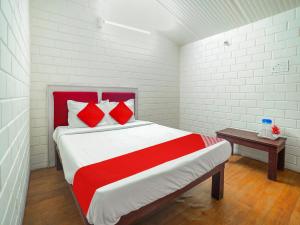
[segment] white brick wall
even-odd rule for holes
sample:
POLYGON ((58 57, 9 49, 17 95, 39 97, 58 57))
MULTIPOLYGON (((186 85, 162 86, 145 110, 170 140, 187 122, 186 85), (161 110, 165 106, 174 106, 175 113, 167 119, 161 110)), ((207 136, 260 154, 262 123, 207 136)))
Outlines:
POLYGON ((22 224, 25 203, 28 184, 29 172, 29 101, 30 77, 30 55, 29 51, 30 47, 29 40, 29 4, 27 0, 0 0, 0 97, 0 224, 7 225, 13 225, 22 224))
MULTIPOLYGON (((182 129, 198 131, 207 134, 214 135, 215 131, 227 127, 232 127, 257 131, 260 127, 260 121, 262 117, 271 117, 282 129, 283 135, 287 136, 286 167, 300 172, 300 22, 300 7, 275 16, 189 44, 181 48, 180 63, 180 125, 182 129), (274 60, 288 59, 290 63, 289 72, 271 73, 270 69, 274 60), (227 39, 232 45, 225 48, 223 44, 227 39)), ((262 160, 266 160, 266 153, 249 151, 239 148, 242 154, 262 160)))
POLYGON ((139 87, 139 115, 140 119, 153 121, 174 127, 178 127, 179 113, 179 96, 178 47, 171 42, 155 34, 148 35, 113 27, 108 25, 101 31, 96 26, 97 6, 95 1, 82 0, 78 1, 64 0, 53 1, 45 0, 31 0, 31 52, 32 56, 31 109, 31 165, 33 169, 47 166, 47 120, 46 89, 47 85, 52 84, 112 86, 139 87))

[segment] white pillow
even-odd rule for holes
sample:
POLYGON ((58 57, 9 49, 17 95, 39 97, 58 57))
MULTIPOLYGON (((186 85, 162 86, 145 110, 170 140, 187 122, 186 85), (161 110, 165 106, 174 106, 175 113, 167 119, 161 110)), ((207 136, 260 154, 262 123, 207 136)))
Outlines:
MULTIPOLYGON (((69 100, 67 101, 68 111, 68 123, 70 127, 77 128, 84 128, 88 127, 85 123, 80 120, 77 115, 88 103, 73 101, 74 100, 69 100)), ((104 116, 104 117, 97 126, 97 127, 101 126, 106 125, 108 124, 106 118, 106 116, 104 116)), ((98 103, 97 106, 106 114, 105 103, 98 103)))
POLYGON ((108 103, 110 101, 108 100, 101 100, 99 103, 101 104, 108 103))
MULTIPOLYGON (((112 118, 109 114, 110 111, 116 107, 119 102, 109 102, 104 104, 106 104, 106 105, 105 109, 107 113, 105 114, 107 115, 106 119, 107 123, 111 125, 116 124, 118 124, 118 122, 112 118)), ((134 99, 130 99, 124 102, 125 104, 133 113, 132 117, 129 119, 127 123, 132 122, 136 121, 135 120, 134 113, 134 99)))
POLYGON ((127 121, 130 122, 134 122, 135 120, 135 112, 134 99, 130 99, 125 102, 125 103, 130 109, 133 113, 132 117, 127 121))

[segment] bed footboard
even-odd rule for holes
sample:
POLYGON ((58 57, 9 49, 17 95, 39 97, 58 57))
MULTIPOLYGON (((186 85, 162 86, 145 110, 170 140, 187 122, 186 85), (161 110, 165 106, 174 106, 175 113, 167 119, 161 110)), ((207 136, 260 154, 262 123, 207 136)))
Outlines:
POLYGON ((121 218, 117 225, 129 225, 141 219, 146 216, 149 216, 168 204, 187 191, 211 177, 212 177, 212 189, 211 193, 212 197, 218 200, 222 199, 224 190, 224 176, 225 162, 224 162, 213 169, 196 180, 189 184, 183 188, 160 199, 141 208, 126 215, 121 218))
MULTIPOLYGON (((183 188, 160 199, 145 206, 122 217, 121 218, 117 225, 130 225, 139 220, 156 212, 160 209, 168 204, 187 191, 206 180, 212 177, 211 195, 214 199, 219 200, 223 198, 224 188, 224 171, 226 162, 224 162, 213 169, 196 180, 189 184, 183 188)), ((81 216, 85 225, 90 225, 83 214, 73 192, 72 185, 69 185, 71 191, 75 202, 79 210, 81 216)))

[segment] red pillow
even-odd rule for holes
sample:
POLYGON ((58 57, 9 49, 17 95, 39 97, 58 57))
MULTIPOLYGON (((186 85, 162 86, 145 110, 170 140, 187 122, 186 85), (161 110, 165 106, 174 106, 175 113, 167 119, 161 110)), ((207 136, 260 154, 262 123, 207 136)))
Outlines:
POLYGON ((95 103, 91 102, 87 104, 77 115, 78 118, 90 127, 95 127, 103 118, 105 114, 104 113, 95 103))
POLYGON ((120 124, 123 125, 132 117, 133 113, 129 107, 122 101, 118 103, 118 104, 115 108, 110 111, 110 116, 120 124))

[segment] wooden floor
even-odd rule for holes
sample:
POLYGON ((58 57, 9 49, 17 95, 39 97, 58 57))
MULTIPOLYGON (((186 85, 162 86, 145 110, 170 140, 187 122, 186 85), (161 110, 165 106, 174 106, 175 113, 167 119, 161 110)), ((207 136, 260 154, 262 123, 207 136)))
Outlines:
MULTIPOLYGON (((183 202, 175 202, 163 209, 158 213, 141 221, 138 225, 250 225, 280 225, 300 225, 300 174, 289 171, 279 172, 279 180, 275 182, 266 179, 266 164, 257 161, 237 156, 233 156, 227 164, 225 171, 225 192, 224 199, 220 201, 213 200, 210 196, 210 180, 199 185, 191 191, 192 197, 187 199, 183 202)), ((23 225, 82 225, 81 219, 73 200, 62 173, 51 168, 32 172, 30 182, 27 203, 23 225)))

